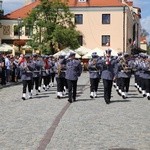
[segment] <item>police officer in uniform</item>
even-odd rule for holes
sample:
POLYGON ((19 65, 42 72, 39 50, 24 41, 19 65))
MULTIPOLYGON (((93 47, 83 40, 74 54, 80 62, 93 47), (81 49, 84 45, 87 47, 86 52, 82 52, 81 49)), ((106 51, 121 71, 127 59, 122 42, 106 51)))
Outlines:
POLYGON ((67 60, 66 67, 66 76, 68 87, 68 91, 69 97, 68 102, 73 103, 71 102, 76 101, 77 84, 78 78, 81 75, 82 71, 82 66, 80 61, 75 59, 75 54, 74 52, 70 52, 69 59, 67 60))
POLYGON ((55 78, 56 76, 57 88, 57 98, 62 98, 63 97, 63 93, 66 80, 65 77, 66 67, 66 63, 65 56, 64 55, 60 55, 57 62, 55 64, 55 69, 54 69, 56 74, 55 78))
POLYGON ((55 67, 55 59, 51 54, 50 56, 50 65, 51 63, 50 72, 50 81, 49 86, 54 87, 55 71, 54 69, 55 67))
POLYGON ((130 55, 127 53, 126 52, 123 56, 123 57, 120 61, 118 65, 118 70, 117 68, 118 75, 121 79, 121 89, 119 91, 121 95, 123 98, 124 99, 128 98, 127 97, 127 96, 129 89, 130 80, 132 72, 131 73, 132 68, 131 65, 131 61, 128 59, 130 59, 130 55))
POLYGON ((104 91, 104 99, 106 103, 106 104, 110 104, 111 94, 111 92, 113 81, 114 80, 116 75, 115 68, 116 63, 115 62, 112 58, 111 55, 111 50, 109 49, 107 50, 106 51, 106 55, 102 63, 102 70, 101 79, 103 79, 104 91))
POLYGON ((98 57, 97 53, 93 52, 95 53, 92 53, 92 59, 90 59, 88 63, 88 67, 90 78, 90 97, 92 98, 96 98, 97 96, 98 85, 99 83, 100 77, 99 73, 100 75, 100 66, 98 64, 98 59, 99 55, 98 57))
POLYGON ((42 57, 43 59, 41 63, 42 63, 42 68, 41 72, 44 85, 43 84, 43 88, 46 92, 47 90, 47 89, 49 85, 48 86, 49 82, 49 78, 50 72, 49 68, 50 70, 49 57, 48 56, 44 56, 42 57))
POLYGON ((38 55, 37 54, 33 54, 33 59, 31 63, 33 70, 33 76, 32 87, 31 94, 33 94, 33 89, 35 84, 36 95, 38 95, 38 91, 40 76, 40 68, 41 70, 40 63, 39 65, 37 58, 38 60, 38 55))
POLYGON ((142 58, 143 56, 143 61, 141 62, 142 68, 142 72, 141 76, 142 80, 141 84, 142 92, 143 97, 146 97, 146 95, 149 101, 150 99, 150 94, 149 96, 150 92, 150 63, 147 55, 146 54, 143 54, 142 58))
POLYGON ((32 72, 33 70, 32 65, 30 59, 30 55, 25 55, 25 59, 20 63, 20 66, 21 78, 23 85, 23 92, 22 99, 25 100, 26 100, 26 91, 28 86, 29 98, 30 100, 32 97, 31 93, 32 83, 33 74, 32 72))

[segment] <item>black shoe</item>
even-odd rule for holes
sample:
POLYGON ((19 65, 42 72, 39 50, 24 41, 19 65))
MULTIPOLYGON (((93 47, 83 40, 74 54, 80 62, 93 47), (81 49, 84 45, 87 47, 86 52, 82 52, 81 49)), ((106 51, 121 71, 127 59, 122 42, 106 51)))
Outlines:
POLYGON ((91 94, 90 97, 91 98, 93 99, 94 98, 91 94))
POLYGON ((106 104, 110 104, 110 99, 106 99, 105 97, 105 100, 106 104))
POLYGON ((121 96, 121 94, 118 90, 118 95, 121 96))
POLYGON ((150 96, 148 96, 147 99, 150 100, 150 96))
POLYGON ((22 97, 23 100, 26 100, 25 97, 22 97))
POLYGON ((38 92, 41 92, 39 89, 38 92))
POLYGON ((57 98, 60 99, 61 98, 58 94, 57 98))
POLYGON ((126 96, 124 95, 121 96, 123 97, 121 98, 126 99, 126 96))
POLYGON ((146 97, 146 94, 143 94, 143 97, 146 97))
POLYGON ((138 90, 141 95, 142 92, 142 90, 141 92, 138 88, 138 90))
POLYGON ((71 102, 73 101, 68 99, 68 102, 71 103, 73 103, 71 102))
POLYGON ((76 99, 73 99, 74 102, 76 102, 76 99))
POLYGON ((106 104, 110 104, 111 102, 110 101, 106 101, 106 104))

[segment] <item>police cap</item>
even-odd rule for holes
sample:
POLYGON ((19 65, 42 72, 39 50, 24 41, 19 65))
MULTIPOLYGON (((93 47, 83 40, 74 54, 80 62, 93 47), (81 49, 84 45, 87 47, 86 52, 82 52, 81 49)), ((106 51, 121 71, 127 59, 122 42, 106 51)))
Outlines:
POLYGON ((107 49, 106 51, 105 49, 106 54, 111 54, 112 49, 111 51, 111 49, 107 49))
POLYGON ((26 54, 25 57, 26 58, 30 58, 32 56, 30 54, 26 54))
POLYGON ((70 52, 69 57, 75 56, 77 54, 74 52, 70 52))
POLYGON ((65 55, 59 55, 59 59, 64 59, 65 57, 65 55))
POLYGON ((97 52, 93 52, 91 56, 93 57, 91 58, 97 58, 98 57, 97 52))

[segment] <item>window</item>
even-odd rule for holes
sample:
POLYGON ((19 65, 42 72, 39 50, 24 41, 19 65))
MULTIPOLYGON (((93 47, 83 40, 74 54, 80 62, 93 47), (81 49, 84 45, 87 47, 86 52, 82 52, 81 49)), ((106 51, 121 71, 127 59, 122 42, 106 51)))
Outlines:
POLYGON ((18 36, 19 34, 19 29, 18 25, 15 25, 14 28, 14 36, 18 36))
POLYGON ((75 14, 75 24, 83 24, 83 15, 81 14, 75 14))
POLYGON ((82 35, 78 37, 78 41, 81 46, 83 45, 83 36, 82 35))
POLYGON ((102 24, 110 24, 110 14, 102 14, 102 24))
POLYGON ((110 46, 110 35, 102 35, 102 46, 110 46))
POLYGON ((31 36, 32 34, 32 28, 28 26, 25 26, 25 36, 31 36))
POLYGON ((87 0, 78 0, 78 2, 87 2, 87 0))

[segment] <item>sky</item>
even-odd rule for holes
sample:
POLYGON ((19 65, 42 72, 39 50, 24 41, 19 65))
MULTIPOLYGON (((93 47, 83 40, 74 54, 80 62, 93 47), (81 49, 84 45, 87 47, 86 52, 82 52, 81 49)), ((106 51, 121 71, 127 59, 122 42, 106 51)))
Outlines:
MULTIPOLYGON (((140 7, 142 12, 141 13, 142 16, 141 21, 142 28, 144 29, 150 34, 150 0, 133 0, 134 6, 139 7, 140 7)), ((26 0, 3 0, 2 8, 4 9, 4 13, 6 14, 11 12, 23 6, 25 1, 26 0)), ((149 36, 149 42, 150 40, 150 35, 149 36)))

